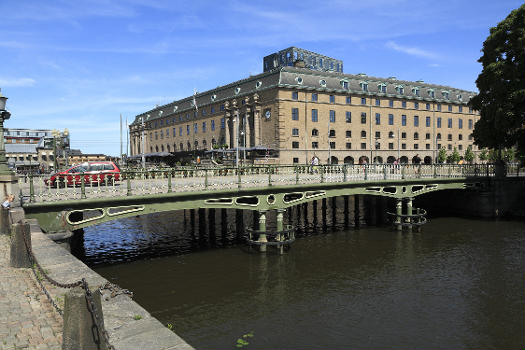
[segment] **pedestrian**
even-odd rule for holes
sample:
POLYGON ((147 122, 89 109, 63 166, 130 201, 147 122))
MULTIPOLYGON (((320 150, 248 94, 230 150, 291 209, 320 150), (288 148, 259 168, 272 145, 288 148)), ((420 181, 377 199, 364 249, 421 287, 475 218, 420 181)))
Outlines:
POLYGON ((5 197, 3 204, 2 202, 2 207, 7 210, 10 209, 11 205, 11 204, 14 200, 15 196, 13 194, 9 194, 9 195, 5 197))

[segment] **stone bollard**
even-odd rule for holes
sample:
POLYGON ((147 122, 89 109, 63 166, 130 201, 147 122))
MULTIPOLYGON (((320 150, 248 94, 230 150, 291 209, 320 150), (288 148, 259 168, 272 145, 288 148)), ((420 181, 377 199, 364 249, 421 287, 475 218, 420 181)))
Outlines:
MULTIPOLYGON (((65 299, 63 321, 63 335, 62 350, 76 350, 80 349, 87 350, 96 350, 107 349, 107 345, 101 329, 98 329, 94 319, 95 317, 89 310, 85 292, 83 288, 79 287, 71 288, 66 294, 65 299)), ((103 318, 100 294, 98 290, 92 294, 93 299, 102 324, 103 326, 103 318)))
POLYGON ((0 207, 0 234, 6 234, 6 235, 10 234, 10 224, 9 209, 6 209, 2 207, 0 207))
POLYGON ((26 239, 28 246, 31 247, 30 225, 25 222, 20 222, 12 225, 11 229, 12 233, 11 237, 10 256, 10 266, 17 268, 31 268, 31 261, 28 250, 24 241, 24 235, 26 239))

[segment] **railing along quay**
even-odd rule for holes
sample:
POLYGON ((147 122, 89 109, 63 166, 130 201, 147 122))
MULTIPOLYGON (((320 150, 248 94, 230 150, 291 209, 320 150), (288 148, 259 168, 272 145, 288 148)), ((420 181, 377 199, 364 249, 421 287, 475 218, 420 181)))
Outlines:
MULTIPOLYGON (((81 173, 58 175, 55 183, 45 181, 50 175, 29 175, 19 181, 22 202, 45 202, 67 200, 79 200, 93 198, 132 196, 177 192, 200 191, 302 184, 334 183, 364 181, 472 177, 491 177, 495 175, 495 166, 491 164, 456 165, 452 164, 421 164, 417 165, 407 164, 377 164, 357 165, 343 164, 341 165, 278 165, 239 167, 181 167, 162 169, 140 170, 123 170, 120 175, 110 177, 106 174, 97 174, 81 173)), ((507 174, 519 174, 520 169, 516 166, 507 168, 507 174)))

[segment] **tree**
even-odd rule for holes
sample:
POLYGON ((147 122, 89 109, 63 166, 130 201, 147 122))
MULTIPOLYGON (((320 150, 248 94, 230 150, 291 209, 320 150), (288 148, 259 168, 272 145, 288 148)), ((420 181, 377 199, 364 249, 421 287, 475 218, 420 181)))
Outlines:
POLYGON ((480 152, 479 159, 482 161, 487 161, 489 159, 489 155, 488 154, 487 149, 482 149, 481 154, 480 152))
POLYGON ((440 163, 444 163, 447 158, 447 152, 445 148, 443 147, 441 148, 440 149, 438 155, 438 162, 440 163))
POLYGON ((472 163, 474 160, 475 156, 472 150, 472 146, 470 145, 469 145, 466 150, 464 156, 465 161, 469 163, 472 163))
POLYGON ((497 150, 496 156, 498 160, 502 160, 502 149, 507 148, 517 147, 518 154, 523 157, 525 153, 525 81, 524 77, 525 67, 525 4, 511 12, 508 17, 490 30, 490 34, 483 44, 482 55, 478 61, 482 64, 483 68, 476 81, 479 93, 470 100, 469 106, 480 112, 480 118, 475 126, 473 134, 476 146, 497 150))
POLYGON ((450 154, 447 158, 447 163, 451 163, 455 164, 459 162, 460 158, 459 152, 458 152, 456 147, 454 147, 452 154, 450 154))

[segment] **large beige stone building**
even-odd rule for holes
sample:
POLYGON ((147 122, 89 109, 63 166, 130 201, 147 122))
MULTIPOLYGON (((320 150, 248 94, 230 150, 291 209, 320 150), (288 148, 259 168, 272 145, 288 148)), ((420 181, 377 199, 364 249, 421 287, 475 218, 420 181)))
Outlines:
POLYGON ((475 92, 417 81, 403 81, 393 77, 381 78, 361 74, 353 75, 342 73, 343 62, 293 47, 265 57, 263 73, 155 108, 137 116, 130 126, 130 147, 132 155, 185 152, 195 149, 202 150, 227 145, 229 149, 246 146, 246 150, 271 149, 280 164, 308 163, 315 154, 323 163, 393 162, 397 159, 407 163, 435 162, 440 148, 445 148, 450 154, 455 147, 462 156, 469 145, 476 152, 472 136, 473 127, 480 115, 466 105, 475 92))

